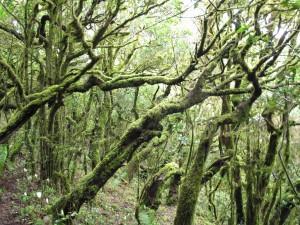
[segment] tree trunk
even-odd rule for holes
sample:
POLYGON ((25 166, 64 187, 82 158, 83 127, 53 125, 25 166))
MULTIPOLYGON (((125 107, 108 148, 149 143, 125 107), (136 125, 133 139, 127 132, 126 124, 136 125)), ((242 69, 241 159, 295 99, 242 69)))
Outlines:
POLYGON ((200 190, 204 167, 209 151, 212 140, 218 128, 217 124, 209 124, 206 128, 201 137, 195 157, 190 169, 188 171, 186 176, 180 189, 180 193, 179 198, 174 225, 189 225, 193 224, 194 214, 198 197, 200 190))

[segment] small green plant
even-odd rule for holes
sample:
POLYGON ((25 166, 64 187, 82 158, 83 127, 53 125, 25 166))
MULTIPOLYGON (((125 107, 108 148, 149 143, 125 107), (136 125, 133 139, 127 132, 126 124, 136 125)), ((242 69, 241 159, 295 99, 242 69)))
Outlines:
POLYGON ((159 225, 159 223, 158 223, 155 215, 155 211, 151 209, 144 206, 140 208, 139 217, 139 221, 141 225, 159 225))
POLYGON ((282 3, 282 5, 286 7, 290 7, 294 9, 299 9, 300 7, 300 0, 284 0, 282 3))
POLYGON ((0 190, 0 200, 1 198, 1 197, 4 192, 4 191, 1 187, 0 190))
POLYGON ((7 160, 8 150, 8 146, 6 144, 2 144, 1 146, 0 144, 0 177, 1 177, 5 166, 6 158, 7 160))

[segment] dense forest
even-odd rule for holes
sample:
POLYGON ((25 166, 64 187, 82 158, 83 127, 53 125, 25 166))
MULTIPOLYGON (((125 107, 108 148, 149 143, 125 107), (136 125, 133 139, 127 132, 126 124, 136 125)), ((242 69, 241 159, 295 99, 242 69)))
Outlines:
POLYGON ((0 0, 0 217, 0 225, 30 224, 149 225, 300 225, 300 96, 300 0, 33 0, 0 0))

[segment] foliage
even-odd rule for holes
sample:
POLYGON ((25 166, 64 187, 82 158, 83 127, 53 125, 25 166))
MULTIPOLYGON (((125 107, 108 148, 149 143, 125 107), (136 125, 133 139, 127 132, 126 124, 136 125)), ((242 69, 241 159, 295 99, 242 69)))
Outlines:
POLYGON ((2 175, 3 171, 5 167, 5 163, 8 155, 8 145, 6 144, 1 144, 0 147, 0 178, 2 175))
POLYGON ((147 206, 143 206, 143 208, 140 208, 139 216, 139 220, 141 225, 159 225, 156 221, 155 211, 146 207, 147 206))
POLYGON ((298 175, 299 155, 297 150, 299 138, 300 71, 299 14, 300 2, 296 0, 264 0, 242 1, 219 0, 214 1, 174 0, 128 0, 100 1, 96 0, 24 1, 5 0, 0 3, 0 170, 7 169, 13 174, 21 161, 25 174, 20 183, 18 196, 24 207, 20 210, 23 217, 30 217, 32 223, 41 224, 50 218, 58 224, 135 224, 135 214, 141 224, 173 224, 178 225, 207 224, 257 225, 262 224, 294 224, 298 215, 296 202, 299 194, 295 188, 298 175), (176 165, 176 179, 167 182, 164 165, 176 165), (144 204, 147 198, 154 201, 155 212, 145 207, 138 216, 134 210, 144 204), (171 198, 174 205, 164 205, 171 198))

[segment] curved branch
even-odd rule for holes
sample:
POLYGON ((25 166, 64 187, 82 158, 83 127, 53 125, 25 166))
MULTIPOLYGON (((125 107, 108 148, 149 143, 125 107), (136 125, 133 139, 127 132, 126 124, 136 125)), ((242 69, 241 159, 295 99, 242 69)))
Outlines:
POLYGON ((0 59, 0 66, 4 68, 6 70, 7 70, 9 76, 12 81, 14 82, 21 97, 21 98, 25 98, 24 94, 24 90, 22 85, 19 79, 14 71, 10 65, 4 61, 5 60, 0 59))

